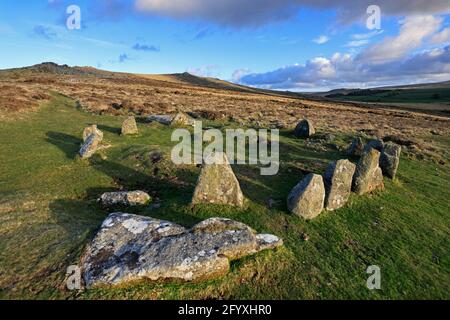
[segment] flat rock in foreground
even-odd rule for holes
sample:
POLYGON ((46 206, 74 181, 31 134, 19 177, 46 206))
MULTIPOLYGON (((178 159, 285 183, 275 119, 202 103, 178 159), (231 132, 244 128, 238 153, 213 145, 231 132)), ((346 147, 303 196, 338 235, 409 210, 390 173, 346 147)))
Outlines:
POLYGON ((339 160, 330 164, 326 171, 324 175, 324 180, 326 192, 325 204, 325 208, 330 211, 336 210, 342 207, 346 204, 351 193, 352 183, 353 177, 356 169, 356 165, 347 160, 339 160))
POLYGON ((131 206, 144 205, 148 203, 152 198, 146 193, 142 191, 131 191, 129 192, 111 192, 105 193, 99 198, 99 202, 105 207, 109 207, 118 205, 127 206, 131 206))
POLYGON ((317 217, 324 209, 325 189, 322 176, 315 174, 309 174, 298 184, 293 189, 289 195, 287 201, 288 209, 293 213, 307 220, 317 217))
POLYGON ((272 249, 282 245, 282 240, 275 236, 266 234, 258 234, 245 224, 224 218, 211 218, 196 225, 191 229, 186 229, 179 225, 166 221, 140 216, 123 213, 112 213, 103 223, 100 230, 82 257, 82 267, 85 284, 88 288, 99 285, 115 285, 135 280, 148 279, 154 281, 165 279, 173 280, 196 281, 211 279, 224 275, 229 271, 230 261, 268 249, 272 249))
POLYGON ((353 181, 352 190, 359 195, 372 192, 378 190, 384 189, 384 184, 382 171, 379 166, 380 152, 373 148, 369 148, 362 155, 358 164, 356 170, 353 181))
POLYGON ((202 203, 211 204, 219 204, 243 207, 244 203, 244 197, 239 183, 230 165, 226 153, 218 152, 206 158, 206 163, 204 164, 196 186, 192 200, 192 204, 198 204, 202 203))

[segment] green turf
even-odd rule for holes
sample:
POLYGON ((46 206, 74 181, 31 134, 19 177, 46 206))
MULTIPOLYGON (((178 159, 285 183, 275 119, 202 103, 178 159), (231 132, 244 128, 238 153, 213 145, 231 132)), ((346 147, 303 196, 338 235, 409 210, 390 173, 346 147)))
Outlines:
POLYGON ((395 103, 450 103, 450 89, 446 88, 435 88, 433 89, 412 89, 390 90, 366 90, 356 91, 347 95, 331 95, 328 97, 340 100, 346 100, 366 102, 395 103))
MULTIPOLYGON (((345 154, 330 148, 325 151, 317 152, 307 147, 305 141, 292 138, 288 131, 281 134, 281 168, 278 176, 261 177, 258 168, 247 166, 233 166, 249 203, 247 208, 241 210, 220 206, 200 206, 193 209, 188 205, 200 170, 194 166, 175 167, 167 158, 172 145, 170 141, 171 129, 157 124, 139 124, 140 136, 123 138, 119 134, 123 117, 91 115, 76 109, 74 101, 56 95, 49 104, 22 120, 0 123, 0 298, 87 299, 212 299, 216 298, 253 299, 405 299, 418 298, 449 299, 450 270, 449 249, 449 230, 450 168, 429 162, 418 162, 403 158, 396 181, 386 180, 386 192, 360 197, 353 195, 345 208, 332 213, 324 213, 315 220, 307 222, 287 212, 285 200, 290 189, 302 178, 305 169, 321 173, 332 159, 345 158, 345 154), (204 283, 152 283, 144 281, 119 287, 72 292, 65 289, 64 282, 66 267, 79 262, 80 255, 108 213, 100 208, 95 199, 103 192, 120 189, 143 189, 162 202, 160 209, 134 208, 132 212, 165 219, 188 226, 211 216, 225 216, 244 222, 260 232, 272 233, 284 239, 285 246, 274 251, 268 251, 233 262, 231 272, 222 278, 204 283), (83 128, 92 123, 97 123, 112 147, 97 154, 88 162, 76 158, 83 128), (366 268, 370 265, 380 265, 382 274, 382 290, 371 291, 366 288, 366 268), (166 154, 166 160, 156 163, 149 160, 148 153, 159 149, 166 154), (267 209, 268 198, 278 201, 274 208, 267 209), (306 233, 311 240, 303 241, 301 233, 306 233)), ((351 136, 339 135, 337 144, 345 145, 351 140, 351 136)), ((449 143, 446 138, 435 143, 449 143)))

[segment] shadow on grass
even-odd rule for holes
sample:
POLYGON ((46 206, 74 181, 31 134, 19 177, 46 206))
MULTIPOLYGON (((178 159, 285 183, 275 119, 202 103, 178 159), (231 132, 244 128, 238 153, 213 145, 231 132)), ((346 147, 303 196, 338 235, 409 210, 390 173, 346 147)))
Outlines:
POLYGON ((109 133, 120 135, 121 133, 121 128, 113 127, 105 125, 97 125, 97 128, 102 131, 111 132, 109 133))
POLYGON ((82 139, 74 136, 63 133, 50 131, 46 133, 46 141, 58 147, 62 151, 63 151, 68 159, 74 159, 77 155, 81 145, 84 141, 82 139))

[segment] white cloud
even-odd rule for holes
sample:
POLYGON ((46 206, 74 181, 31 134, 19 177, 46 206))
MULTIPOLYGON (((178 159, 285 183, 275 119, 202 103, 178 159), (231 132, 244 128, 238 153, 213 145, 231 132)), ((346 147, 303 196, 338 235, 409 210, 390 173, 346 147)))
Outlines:
POLYGON ((205 66, 198 67, 192 68, 188 68, 187 71, 189 73, 197 76, 204 77, 219 77, 218 66, 214 65, 207 65, 205 66))
POLYGON ((241 68, 243 69, 238 69, 234 71, 232 75, 232 79, 231 80, 236 83, 240 81, 242 77, 249 74, 250 72, 250 70, 246 68, 241 68))
POLYGON ((395 37, 387 37, 381 42, 371 46, 361 53, 358 59, 364 61, 368 61, 376 63, 381 63, 401 58, 415 49, 420 47, 425 39, 438 31, 442 23, 442 18, 429 15, 425 16, 414 16, 408 17, 401 21, 401 26, 399 34, 395 37))
POLYGON ((324 44, 330 40, 330 38, 329 37, 325 35, 322 35, 318 37, 313 40, 313 42, 314 42, 318 44, 324 44))
POLYGON ((344 46, 349 47, 360 47, 368 44, 369 42, 369 40, 365 39, 361 40, 356 40, 350 41, 344 46))
POLYGON ((435 44, 440 44, 448 42, 450 42, 450 28, 446 28, 439 33, 434 35, 430 40, 430 43, 435 44))

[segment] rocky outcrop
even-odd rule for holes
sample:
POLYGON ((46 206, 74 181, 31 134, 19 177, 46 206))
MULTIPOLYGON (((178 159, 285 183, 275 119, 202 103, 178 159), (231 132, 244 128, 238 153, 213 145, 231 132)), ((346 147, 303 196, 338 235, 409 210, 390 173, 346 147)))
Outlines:
POLYGON ((359 137, 358 137, 354 139, 350 145, 347 150, 347 154, 350 156, 361 156, 363 152, 364 146, 364 144, 361 138, 359 137))
POLYGON ((104 207, 111 207, 120 205, 121 206, 129 206, 146 205, 151 201, 151 197, 146 193, 142 191, 132 191, 130 192, 112 192, 104 193, 98 200, 102 205, 104 207))
POLYGON ((134 135, 138 134, 138 129, 136 121, 134 116, 131 116, 124 120, 124 121, 122 125, 122 129, 121 131, 122 135, 134 135))
POLYGON ((93 134, 89 135, 79 152, 79 156, 80 155, 82 159, 86 159, 90 158, 94 155, 98 148, 103 138, 95 133, 91 133, 93 134))
POLYGON ((113 213, 103 223, 100 230, 85 252, 82 258, 82 268, 85 285, 89 288, 101 285, 115 285, 130 281, 146 279, 153 280, 172 280, 197 281, 215 278, 226 274, 230 267, 230 261, 267 249, 271 249, 282 245, 282 240, 273 235, 259 234, 244 224, 232 220, 221 218, 214 218, 203 221, 189 230, 177 224, 152 218, 122 213, 113 213))
POLYGON ((206 158, 196 186, 192 200, 193 205, 202 203, 211 204, 217 204, 230 205, 240 207, 244 206, 244 197, 238 181, 230 165, 227 157, 225 153, 218 152, 206 158))
POLYGON ((380 152, 373 148, 368 148, 368 150, 364 152, 357 166, 353 181, 352 190, 356 193, 360 195, 372 192, 376 190, 380 190, 384 189, 383 175, 380 167, 379 166, 380 152))
POLYGON ((384 175, 392 179, 395 178, 400 160, 400 156, 402 148, 398 145, 394 143, 389 142, 385 144, 380 156, 380 166, 384 175))
POLYGON ((101 131, 96 127, 98 126, 94 124, 94 125, 89 126, 84 129, 83 134, 83 141, 86 142, 87 138, 92 134, 94 133, 97 134, 101 142, 103 140, 103 136, 104 136, 102 131, 101 131))
POLYGON ((314 218, 320 214, 324 208, 325 190, 323 179, 321 175, 313 174, 309 174, 296 186, 293 189, 289 195, 287 201, 288 208, 291 212, 308 220, 314 218))
POLYGON ((170 125, 172 121, 173 117, 174 116, 168 115, 152 115, 147 118, 148 123, 149 122, 156 122, 160 123, 164 125, 170 125))
POLYGON ((303 121, 299 122, 294 131, 294 135, 297 137, 302 138, 308 138, 315 134, 315 130, 313 125, 311 121, 307 120, 301 120, 303 121))
POLYGON ((326 193, 325 202, 325 206, 326 210, 332 211, 340 208, 344 206, 347 202, 351 192, 352 184, 353 177, 356 169, 356 165, 347 160, 339 160, 330 164, 327 169, 324 175, 324 181, 326 193))

